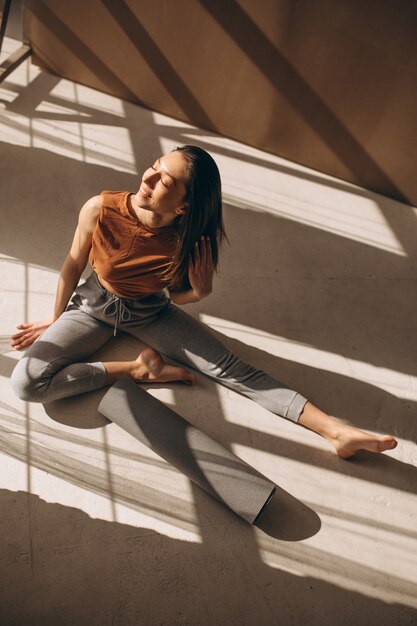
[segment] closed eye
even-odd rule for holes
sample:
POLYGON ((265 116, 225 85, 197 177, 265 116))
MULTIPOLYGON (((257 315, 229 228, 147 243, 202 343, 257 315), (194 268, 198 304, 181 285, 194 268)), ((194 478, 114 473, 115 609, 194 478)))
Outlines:
MULTIPOLYGON (((160 180, 163 185, 168 189, 169 189, 168 185, 166 184, 162 178, 161 176, 160 180)), ((153 171, 159 171, 152 165, 151 164, 151 169, 155 170, 153 171)))

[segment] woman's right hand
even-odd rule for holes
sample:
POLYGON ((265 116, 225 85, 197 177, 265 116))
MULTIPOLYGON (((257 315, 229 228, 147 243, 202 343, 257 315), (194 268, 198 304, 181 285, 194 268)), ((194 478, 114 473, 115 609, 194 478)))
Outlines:
POLYGON ((44 320, 33 323, 21 324, 16 327, 20 332, 12 336, 11 347, 18 351, 28 347, 50 327, 54 320, 50 319, 51 320, 44 320))

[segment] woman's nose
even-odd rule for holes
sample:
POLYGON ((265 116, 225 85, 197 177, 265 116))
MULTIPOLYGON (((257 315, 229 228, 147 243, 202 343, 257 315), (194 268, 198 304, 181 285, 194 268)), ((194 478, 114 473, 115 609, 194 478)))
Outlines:
POLYGON ((145 183, 149 186, 153 186, 157 182, 159 175, 159 173, 151 168, 150 168, 144 172, 143 179, 145 183))

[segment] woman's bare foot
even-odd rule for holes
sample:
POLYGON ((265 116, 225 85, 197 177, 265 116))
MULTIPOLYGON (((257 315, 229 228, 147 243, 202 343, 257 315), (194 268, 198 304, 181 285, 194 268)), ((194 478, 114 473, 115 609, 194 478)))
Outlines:
POLYGON ((361 450, 364 450, 376 453, 380 453, 385 451, 394 449, 397 445, 397 441, 392 437, 388 435, 382 436, 376 436, 344 424, 339 424, 333 437, 327 437, 334 447, 338 456, 345 459, 353 456, 361 450))
POLYGON ((361 450, 365 450, 376 453, 392 450, 397 446, 397 441, 392 437, 388 435, 382 436, 376 436, 340 422, 319 409, 310 402, 307 402, 299 418, 298 423, 326 438, 334 447, 338 456, 345 459, 353 456, 361 450))
POLYGON ((194 384, 196 380, 195 376, 185 369, 165 363, 159 353, 155 350, 151 348, 145 348, 134 362, 132 362, 131 373, 132 378, 137 382, 144 382, 148 383, 181 381, 188 384, 194 384))

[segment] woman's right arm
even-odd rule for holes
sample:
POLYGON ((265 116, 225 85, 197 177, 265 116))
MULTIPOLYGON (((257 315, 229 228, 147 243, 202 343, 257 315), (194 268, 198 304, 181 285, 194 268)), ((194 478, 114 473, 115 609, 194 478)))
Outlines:
POLYGON ((25 349, 33 343, 65 310, 71 296, 77 285, 82 273, 86 267, 91 247, 92 237, 102 206, 102 196, 94 196, 87 201, 80 210, 78 223, 69 253, 66 257, 59 277, 53 314, 49 319, 33 323, 21 324, 17 326, 20 332, 12 336, 11 346, 17 350, 25 349))

